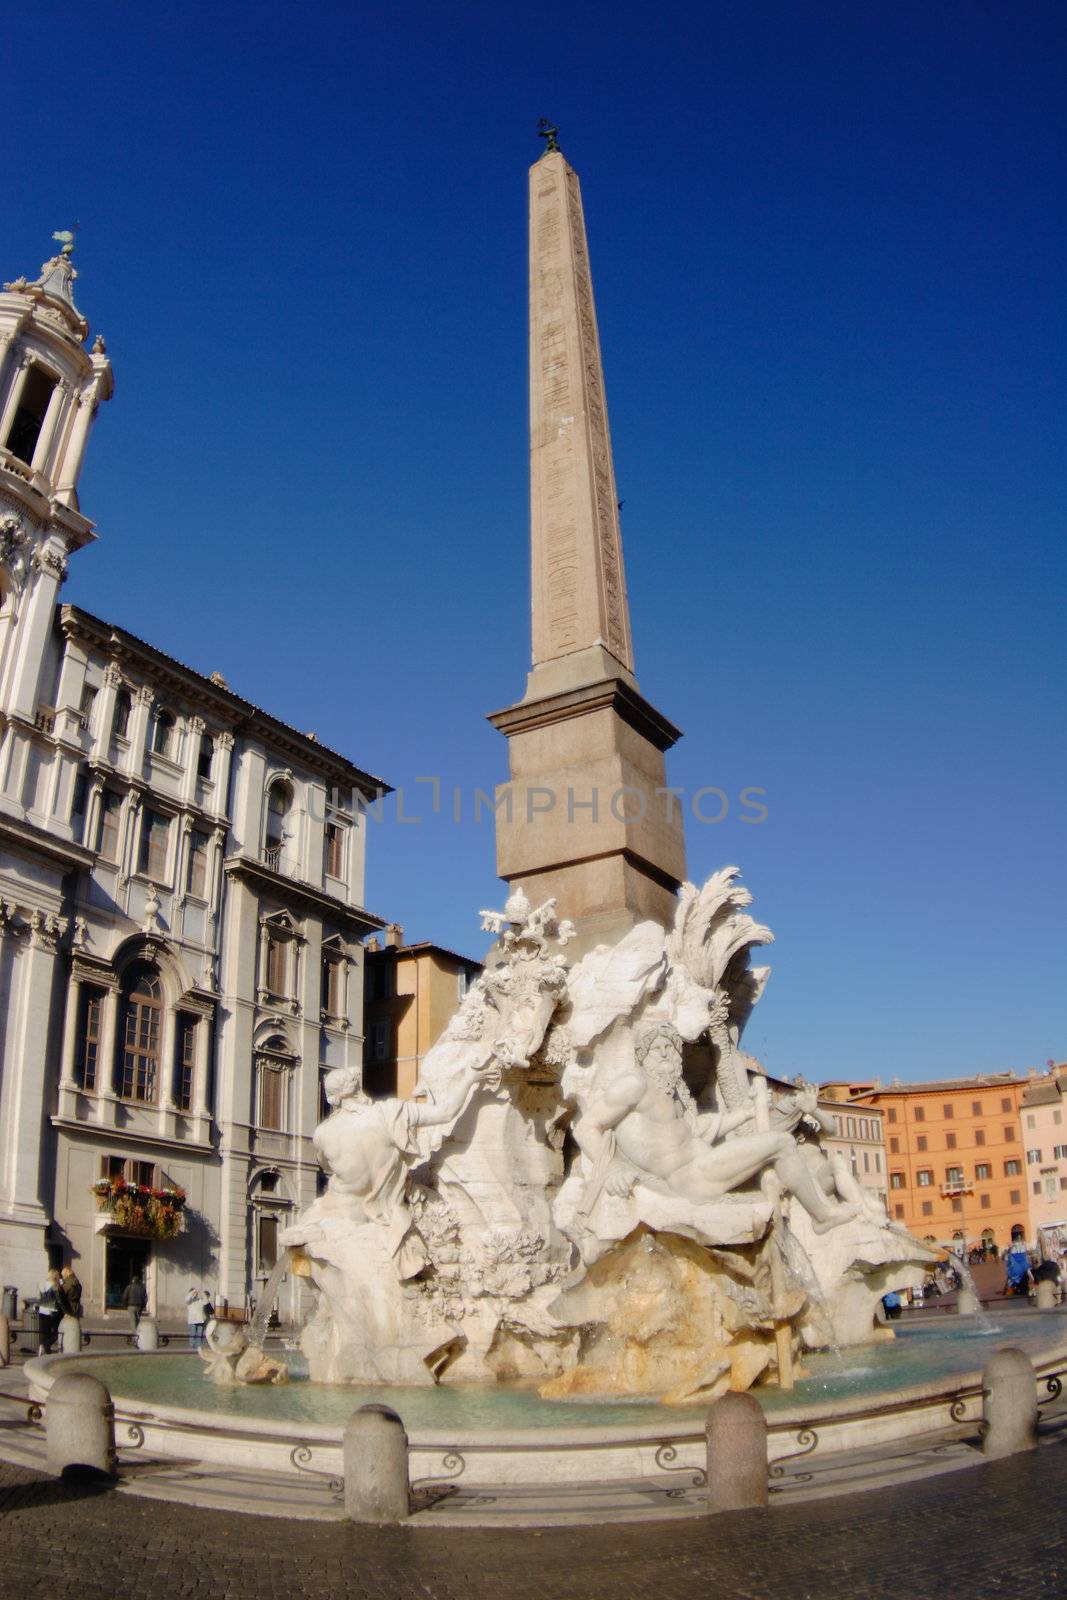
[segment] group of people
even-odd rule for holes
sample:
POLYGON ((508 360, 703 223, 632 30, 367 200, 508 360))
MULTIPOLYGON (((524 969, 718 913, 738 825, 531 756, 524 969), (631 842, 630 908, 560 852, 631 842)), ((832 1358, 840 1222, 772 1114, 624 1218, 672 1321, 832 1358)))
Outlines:
POLYGON ((206 1324, 214 1315, 214 1309, 206 1290, 193 1286, 189 1290, 186 1296, 186 1314, 189 1339, 192 1348, 203 1344, 206 1324))
POLYGON ((61 1270, 51 1268, 41 1285, 38 1310, 39 1328, 39 1354, 49 1354, 54 1348, 59 1334, 62 1318, 68 1316, 80 1320, 82 1313, 82 1286, 70 1265, 61 1270))

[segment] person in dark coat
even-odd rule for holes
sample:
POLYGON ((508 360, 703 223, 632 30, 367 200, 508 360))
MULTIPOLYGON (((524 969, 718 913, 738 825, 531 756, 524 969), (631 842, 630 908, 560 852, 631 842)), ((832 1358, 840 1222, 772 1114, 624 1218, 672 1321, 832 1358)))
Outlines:
POLYGON ((62 1309, 60 1300, 61 1284, 59 1271, 52 1269, 41 1284, 38 1309, 39 1327, 39 1355, 49 1354, 53 1350, 57 1337, 62 1309))
POLYGON ((147 1305, 147 1293, 140 1274, 135 1272, 124 1293, 123 1302, 130 1316, 131 1327, 135 1330, 147 1305))
POLYGON ((82 1313, 82 1286, 72 1267, 68 1265, 62 1270, 59 1294, 62 1313, 80 1320, 82 1313))

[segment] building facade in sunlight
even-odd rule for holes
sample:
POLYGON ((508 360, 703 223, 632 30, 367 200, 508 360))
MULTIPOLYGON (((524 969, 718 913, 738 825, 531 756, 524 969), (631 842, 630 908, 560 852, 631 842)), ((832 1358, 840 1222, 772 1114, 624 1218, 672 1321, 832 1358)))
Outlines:
POLYGON ((94 540, 94 528, 79 510, 77 483, 93 419, 112 392, 112 371, 102 337, 87 346, 88 327, 74 303, 70 238, 35 280, 6 284, 0 305, 0 1280, 33 1295, 49 1264, 74 1263, 91 1316, 115 1312, 134 1273, 147 1281, 151 1310, 182 1317, 188 1287, 205 1285, 218 1306, 242 1307, 274 1264, 280 1227, 315 1195, 319 1172, 310 1137, 322 1111, 321 1077, 328 1068, 362 1063, 362 938, 383 923, 364 909, 365 801, 374 801, 387 785, 233 692, 219 676, 193 671, 135 635, 59 599, 70 560, 94 540))

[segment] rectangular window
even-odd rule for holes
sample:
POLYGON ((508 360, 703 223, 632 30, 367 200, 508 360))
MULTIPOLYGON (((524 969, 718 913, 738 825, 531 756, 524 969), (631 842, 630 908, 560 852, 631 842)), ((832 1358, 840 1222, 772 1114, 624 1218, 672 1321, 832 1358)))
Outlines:
POLYGON ((1061 1177, 1059 1181, 1059 1186, 1061 1191, 1067 1190, 1067 1177, 1061 1177))
POLYGON ((985 1142, 985 1130, 980 1128, 975 1130, 975 1144, 978 1146, 984 1146, 985 1142))
POLYGON ((1026 1118, 1026 1124, 1028 1129, 1033 1130, 1036 1126, 1036 1117, 1032 1114, 1028 1114, 1026 1118))
POLYGON ((925 1135, 919 1135, 916 1139, 916 1147, 919 1152, 925 1152, 927 1149, 927 1139, 925 1135))
POLYGON ((170 818, 154 810, 146 810, 143 817, 139 861, 139 871, 153 880, 160 881, 165 880, 170 832, 170 818))
POLYGON ((335 1018, 342 1018, 346 1015, 345 996, 345 966, 343 961, 334 956, 327 955, 323 960, 321 986, 321 1008, 326 1015, 335 1018))
POLYGON ((933 1179, 933 1175, 931 1169, 919 1169, 916 1176, 918 1186, 925 1187, 931 1186, 933 1179))
POLYGON ((1002 1112, 1007 1113, 1012 1110, 1012 1100, 1008 1097, 1003 1097, 1001 1100, 1001 1108, 1002 1112))
POLYGON ((1010 1126, 1004 1126, 1003 1131, 1003 1137, 1005 1142, 1013 1142, 1015 1138, 1015 1130, 1010 1126))
POLYGON ((78 772, 73 789, 71 813, 71 826, 74 837, 79 842, 83 840, 88 799, 89 781, 88 773, 83 769, 78 772))
POLYGON ((1057 1109, 1053 1111, 1053 1121, 1055 1125, 1061 1125, 1062 1121, 1062 1114, 1061 1110, 1057 1109))
POLYGON ((851 1139, 855 1138, 855 1118, 849 1117, 847 1120, 847 1127, 848 1137, 851 1139))
POLYGON ((985 1209, 989 1209, 991 1205, 991 1196, 987 1193, 983 1193, 980 1197, 980 1208, 985 1209))
POLYGON ((946 1169, 946 1184, 957 1188, 963 1184, 963 1168, 956 1166, 951 1166, 946 1169))
POLYGON ((104 790, 101 796, 101 804, 97 848, 100 855, 110 862, 119 861, 120 845, 120 831, 122 800, 121 795, 111 790, 104 790))
POLYGON ((902 1189, 904 1186, 904 1174, 898 1171, 890 1172, 890 1186, 894 1189, 902 1189))
POLYGON ((1054 1158, 1058 1160, 1067 1159, 1067 1145, 1058 1145, 1054 1147, 1054 1158))
POLYGON ((1004 1162, 1004 1175, 1008 1177, 1020 1175, 1021 1165, 1017 1158, 1004 1162))
POLYGON ((35 363, 28 368, 16 411, 5 443, 11 453, 27 465, 31 466, 45 416, 57 382, 35 363))
POLYGON ((194 897, 202 899, 206 897, 209 838, 208 834, 195 829, 190 832, 187 883, 187 892, 194 897))
POLYGON ((954 1105, 951 1103, 947 1103, 942 1106, 943 1117, 947 1120, 953 1119, 954 1115, 954 1105))
POLYGON ((384 1020, 374 1021, 372 1028, 372 1060, 377 1063, 383 1062, 388 1059, 389 1031, 388 1021, 384 1020))
POLYGON ((987 1181, 991 1179, 991 1164, 982 1162, 976 1165, 975 1173, 976 1181, 987 1181))
POLYGON ((980 1101, 975 1101, 971 1103, 972 1115, 976 1117, 983 1115, 982 1104, 980 1101))
POLYGON ((894 1206, 895 1220, 903 1220, 905 1215, 905 1208, 901 1203, 894 1206))
POLYGON ((887 1110, 887 1119, 890 1124, 895 1124, 897 1121, 897 1111, 895 1107, 891 1106, 887 1110))
POLYGON ((925 1120, 925 1108, 921 1105, 917 1105, 914 1110, 914 1120, 917 1122, 921 1122, 925 1120))
POLYGON ((261 1064, 259 1071, 259 1109, 258 1124, 260 1128, 269 1131, 284 1131, 284 1101, 285 1075, 283 1071, 261 1064))
POLYGON ((1033 1182, 1032 1186, 1033 1194, 1039 1197, 1042 1191, 1042 1186, 1040 1180, 1033 1182))
POLYGON ((197 767, 199 780, 210 780, 214 755, 214 740, 205 732, 201 737, 198 755, 197 767))
POLYGON ((82 689, 80 700, 79 712, 83 728, 88 730, 92 728, 93 712, 97 696, 97 689, 87 684, 82 689))
POLYGON ((103 1155, 101 1159, 101 1177, 110 1180, 120 1177, 125 1178, 125 1158, 113 1155, 103 1155))
POLYGON ((875 1150, 875 1157, 876 1171, 880 1174, 882 1170, 881 1152, 875 1150))
POLYGON ((928 1216, 932 1215, 933 1205, 931 1201, 924 1201, 922 1204, 922 1216, 928 1216))
POLYGON ((1043 1176, 1044 1195, 1047 1200, 1054 1200, 1057 1190, 1057 1182, 1055 1173, 1048 1173, 1043 1176))
POLYGON ((1014 1206, 1020 1205, 1022 1196, 1021 1191, 1017 1189, 1010 1190, 1009 1199, 1009 1203, 1014 1206))
POLYGON ((98 1081, 103 995, 99 990, 83 987, 80 997, 81 1003, 81 1013, 76 1052, 75 1076, 80 1088, 92 1093, 97 1087, 98 1081))
POLYGON ((1040 1164, 1042 1159, 1042 1151, 1038 1148, 1029 1148, 1026 1153, 1027 1164, 1031 1165, 1040 1164))
POLYGON ((957 1148, 957 1140, 955 1132, 951 1132, 946 1135, 946 1148, 951 1150, 957 1148))
POLYGON ((870 1173, 870 1159, 868 1151, 863 1151, 863 1164, 865 1173, 870 1173))
POLYGON ((128 1167, 129 1181, 144 1187, 151 1188, 156 1187, 156 1168, 154 1163, 134 1160, 129 1160, 128 1167))
POLYGON ((287 996, 287 942, 268 932, 267 937, 267 988, 274 996, 283 997, 287 996))
POLYGON ((258 1268, 260 1272, 273 1270, 278 1258, 278 1235, 279 1229, 278 1218, 274 1216, 264 1215, 259 1217, 258 1228, 258 1268))
POLYGON ((962 1211, 962 1200, 957 1197, 951 1200, 951 1208, 953 1212, 958 1213, 962 1211))
POLYGON ((175 1102, 178 1110, 189 1111, 192 1107, 198 1020, 186 1014, 179 1014, 177 1020, 175 1088, 175 1102))
POLYGON ((344 874, 344 854, 345 830, 339 823, 327 822, 325 826, 324 841, 324 866, 326 875, 342 880, 344 874))

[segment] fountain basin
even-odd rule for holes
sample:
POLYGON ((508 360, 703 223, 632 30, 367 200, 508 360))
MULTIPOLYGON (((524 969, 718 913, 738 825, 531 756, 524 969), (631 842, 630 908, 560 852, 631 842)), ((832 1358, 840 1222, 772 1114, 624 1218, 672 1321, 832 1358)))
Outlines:
MULTIPOLYGON (((149 1455, 276 1471, 308 1470, 340 1476, 343 1423, 361 1403, 390 1404, 404 1419, 411 1445, 411 1475, 414 1482, 462 1482, 465 1488, 576 1482, 621 1483, 644 1479, 661 1487, 676 1473, 697 1474, 704 1466, 704 1409, 632 1402, 545 1402, 531 1389, 458 1387, 406 1389, 316 1385, 300 1378, 281 1388, 220 1388, 206 1382, 196 1355, 146 1352, 135 1355, 90 1354, 43 1357, 26 1364, 33 1397, 43 1400, 60 1370, 89 1370, 107 1384, 115 1401, 118 1447, 140 1442, 149 1455)), ((754 1390, 768 1414, 770 1463, 800 1454, 859 1450, 968 1423, 982 1416, 981 1369, 996 1348, 1017 1344, 1031 1357, 1037 1382, 1067 1366, 1067 1321, 1043 1312, 1005 1314, 990 1330, 943 1323, 906 1327, 892 1342, 811 1357, 794 1391, 754 1390)))

